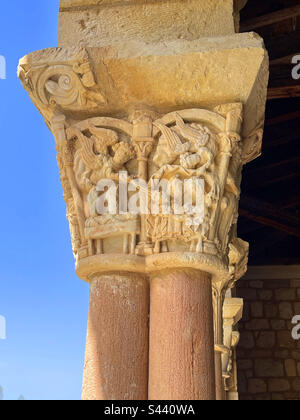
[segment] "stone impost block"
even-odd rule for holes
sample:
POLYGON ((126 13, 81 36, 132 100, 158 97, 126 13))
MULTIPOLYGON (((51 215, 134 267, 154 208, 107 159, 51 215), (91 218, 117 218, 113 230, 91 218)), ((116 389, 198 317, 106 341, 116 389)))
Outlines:
POLYGON ((61 0, 60 5, 59 30, 59 45, 64 47, 76 45, 93 47, 98 46, 108 46, 124 41, 141 41, 149 43, 182 39, 193 40, 203 37, 213 37, 233 34, 238 29, 239 11, 246 1, 234 0, 108 0, 61 0))
POLYGON ((260 155, 268 78, 268 58, 261 38, 252 33, 213 38, 206 38, 189 42, 182 40, 151 44, 135 42, 119 44, 109 48, 57 48, 44 50, 30 54, 20 61, 19 73, 26 87, 33 95, 34 100, 39 99, 37 104, 46 118, 51 119, 47 114, 56 100, 67 116, 76 119, 87 116, 126 114, 136 107, 148 106, 158 112, 165 112, 193 107, 213 110, 217 106, 221 104, 240 102, 244 105, 244 116, 242 133, 245 147, 245 162, 260 155), (49 81, 59 78, 60 90, 52 90, 49 81))

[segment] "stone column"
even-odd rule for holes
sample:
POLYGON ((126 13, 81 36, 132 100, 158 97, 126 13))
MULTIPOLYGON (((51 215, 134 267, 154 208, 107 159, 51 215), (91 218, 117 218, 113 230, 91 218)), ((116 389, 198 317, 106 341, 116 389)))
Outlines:
POLYGON ((149 294, 148 281, 145 276, 128 273, 112 273, 95 275, 90 280, 90 300, 83 387, 83 400, 147 400, 148 376, 148 320, 149 294))
POLYGON ((77 275, 90 284, 91 294, 83 393, 83 399, 144 399, 148 398, 225 399, 225 390, 222 364, 228 348, 224 341, 223 308, 225 294, 246 271, 248 247, 236 234, 242 166, 260 155, 268 77, 268 60, 262 39, 254 34, 237 34, 239 11, 247 0, 159 0, 155 1, 137 0, 61 0, 59 18, 59 48, 52 48, 32 53, 20 60, 18 76, 55 137, 58 162, 66 205, 77 275), (148 348, 149 279, 150 283, 150 352, 148 348), (201 204, 198 190, 192 189, 202 181, 201 204), (168 195, 160 196, 161 187, 166 186, 168 195), (149 379, 149 394, 145 386, 149 379), (197 200, 197 208, 190 212, 197 200), (149 359, 149 374, 146 368, 149 359))
POLYGON ((211 287, 211 279, 209 274, 194 270, 173 270, 159 273, 151 278, 150 335, 149 380, 149 400, 215 400, 214 356, 213 315, 211 287))

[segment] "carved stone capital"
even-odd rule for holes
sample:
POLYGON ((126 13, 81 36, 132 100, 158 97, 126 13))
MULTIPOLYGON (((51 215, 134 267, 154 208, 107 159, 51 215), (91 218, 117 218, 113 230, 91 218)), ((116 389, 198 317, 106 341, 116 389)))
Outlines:
MULTIPOLYGON (((218 398, 222 399, 226 390, 232 390, 234 349, 239 337, 233 326, 240 314, 240 309, 231 317, 227 315, 230 290, 245 272, 248 258, 248 244, 237 237, 237 226, 242 167, 260 154, 268 79, 268 56, 262 39, 254 33, 238 34, 239 13, 247 0, 223 0, 221 8, 218 0, 169 1, 60 0, 59 43, 61 47, 34 52, 20 60, 18 72, 19 78, 55 137, 58 163, 78 276, 87 282, 109 273, 141 273, 153 278, 165 270, 200 270, 196 288, 205 283, 208 296, 212 285, 214 317, 216 376, 218 398)), ((213 331, 199 341, 213 371, 213 331), (210 353, 204 340, 209 340, 210 353)), ((212 308, 206 305, 206 297, 203 306, 211 323, 212 308)), ((189 284, 183 276, 185 288, 189 284)))
MULTIPOLYGON (((218 107, 213 111, 202 109, 190 109, 173 112, 158 117, 140 110, 137 117, 129 119, 98 117, 75 121, 62 114, 54 115, 50 123, 57 145, 58 159, 72 237, 78 275, 87 281, 95 272, 108 272, 114 269, 149 273, 168 268, 195 268, 212 274, 220 314, 225 291, 245 272, 248 246, 235 236, 240 188, 243 140, 241 134, 243 115, 243 105, 235 103, 218 107), (156 196, 158 213, 153 212, 153 195, 152 186, 156 183, 167 183, 181 182, 182 187, 187 180, 201 180, 203 184, 203 208, 202 221, 187 213, 182 201, 180 213, 174 210, 176 202, 173 187, 169 192, 169 214, 163 211, 163 195, 156 196), (132 196, 144 192, 147 202, 145 211, 135 214, 130 211, 129 207, 123 208, 120 200, 121 194, 126 194, 128 201, 133 200, 132 196), (111 198, 98 184, 104 181, 114 185, 111 198), (105 202, 112 211, 100 214, 98 204, 105 202), (115 204, 110 208, 109 199, 115 204), (121 187, 121 178, 125 183, 121 187)), ((136 201, 140 204, 141 194, 136 201)))

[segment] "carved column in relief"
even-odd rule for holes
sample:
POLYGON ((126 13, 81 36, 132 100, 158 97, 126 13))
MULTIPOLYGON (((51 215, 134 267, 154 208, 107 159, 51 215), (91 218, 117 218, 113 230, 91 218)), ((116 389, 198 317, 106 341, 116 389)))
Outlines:
POLYGON ((224 332, 224 349, 222 357, 222 373, 226 395, 226 400, 238 400, 237 370, 236 352, 236 348, 239 342, 240 336, 236 328, 236 326, 242 317, 243 313, 243 300, 238 298, 231 298, 231 291, 229 290, 223 306, 224 332))
POLYGON ((230 313, 229 291, 246 271, 249 245, 236 237, 242 166, 260 155, 268 74, 268 58, 262 41, 256 34, 235 34, 239 11, 247 1, 189 0, 189 7, 181 0, 125 1, 61 0, 60 19, 60 47, 31 53, 20 61, 18 76, 55 137, 58 161, 78 276, 90 284, 90 303, 82 399, 133 399, 237 399, 234 352, 238 339, 235 325, 241 315, 241 304, 230 313))

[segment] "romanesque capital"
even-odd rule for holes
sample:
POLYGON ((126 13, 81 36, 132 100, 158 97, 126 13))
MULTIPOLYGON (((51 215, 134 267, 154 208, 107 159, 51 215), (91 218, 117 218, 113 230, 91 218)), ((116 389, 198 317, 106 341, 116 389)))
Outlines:
MULTIPOLYGON (((245 272, 248 248, 236 235, 242 166, 260 154, 264 112, 252 95, 266 82, 264 52, 258 39, 252 38, 252 52, 256 59, 251 68, 253 81, 241 82, 241 91, 238 95, 226 92, 229 102, 224 101, 226 87, 233 89, 231 81, 225 80, 222 91, 215 90, 213 97, 207 87, 208 77, 204 88, 199 90, 206 106, 191 106, 196 102, 203 103, 195 89, 192 71, 179 70, 183 79, 178 87, 178 74, 167 66, 170 55, 144 57, 140 56, 129 59, 98 48, 85 48, 49 49, 31 54, 20 61, 19 76, 34 103, 42 114, 55 137, 60 170, 78 275, 86 280, 97 271, 108 271, 114 268, 150 273, 167 265, 175 268, 186 267, 200 269, 212 274, 217 295, 224 295, 224 285, 232 284, 245 272), (188 180, 203 181, 203 209, 198 208, 198 220, 188 213, 183 190, 181 209, 176 196, 176 182, 184 184, 188 180), (99 212, 99 205, 107 200, 107 193, 98 185, 109 180, 115 184, 115 203, 110 211, 99 212), (151 186, 168 181, 170 187, 169 211, 165 211, 164 204, 159 196, 151 197, 151 186), (139 72, 145 75, 141 93, 145 103, 138 104, 137 92, 130 88, 130 76, 139 72), (134 201, 134 193, 140 194, 139 214, 132 214, 128 208, 120 208, 120 198, 126 191, 127 200, 134 201), (159 79, 149 85, 146 77, 154 64, 159 71, 164 72, 164 82, 159 79), (107 83, 107 74, 115 78, 114 83, 107 83), (120 67, 119 74, 113 72, 117 63, 120 67), (153 202, 156 198, 156 209, 153 215, 153 202), (165 93, 164 105, 160 100, 165 93), (157 83, 163 91, 158 92, 157 83), (147 95, 143 90, 147 85, 147 95), (103 74, 103 61, 106 69, 103 74), (124 76, 129 79, 125 84, 124 76)), ((190 46, 186 55, 179 48, 174 58, 182 65, 208 65, 214 55, 216 62, 235 54, 233 49, 221 50, 222 39, 213 54, 210 48, 198 53, 192 51, 197 45, 190 46)), ((239 44, 249 42, 242 34, 239 44)), ((197 84, 201 86, 201 77, 196 76, 197 84)), ((240 55, 246 49, 240 46, 240 55)), ((232 47, 237 41, 232 37, 232 47)), ((221 77, 226 75, 221 68, 221 77)))
MULTIPOLYGON (((202 377, 197 371, 186 386, 186 395, 207 398, 214 396, 215 376, 218 399, 223 399, 236 388, 234 373, 234 348, 239 338, 232 327, 241 313, 241 302, 231 301, 237 312, 231 321, 228 317, 228 291, 246 271, 249 247, 237 234, 237 227, 242 167, 261 154, 268 75, 268 58, 262 39, 254 33, 237 34, 239 23, 239 12, 246 0, 223 0, 221 8, 219 0, 192 0, 127 1, 60 0, 59 47, 32 53, 20 60, 18 74, 25 88, 55 137, 57 156, 78 276, 91 284, 91 303, 87 351, 86 396, 101 399, 105 393, 101 376, 106 367, 122 364, 115 351, 110 365, 106 359, 111 357, 109 334, 105 345, 105 361, 100 358, 97 345, 101 342, 98 315, 102 307, 100 290, 112 298, 105 286, 109 277, 114 291, 119 290, 119 276, 131 291, 135 302, 143 301, 138 313, 130 319, 136 331, 136 348, 145 353, 148 348, 148 334, 136 329, 137 320, 148 320, 149 278, 152 309, 152 337, 163 326, 158 315, 161 286, 167 278, 169 294, 178 298, 180 309, 170 298, 166 315, 170 330, 174 331, 173 304, 182 318, 188 316, 181 298, 185 293, 192 303, 194 290, 199 302, 189 321, 195 330, 204 360, 202 377), (211 326, 199 332, 198 325, 201 319, 211 326), (142 286, 138 294, 134 286, 140 282, 142 286), (209 376, 206 388, 200 384, 209 376)), ((156 374, 161 361, 156 359, 162 341, 153 338, 149 350, 150 376, 149 395, 157 395, 161 381, 156 374)), ((121 395, 145 396, 148 353, 142 357, 136 371, 128 367, 129 377, 143 376, 143 382, 136 394, 127 388, 129 380, 124 380, 121 395)), ((119 330, 124 329, 119 315, 122 305, 113 293, 111 315, 118 319, 119 330)), ((180 382, 171 389, 166 375, 165 395, 182 396, 180 382)), ((177 357, 186 352, 185 343, 178 343, 177 357)), ((119 387, 119 378, 112 380, 113 391, 119 387)), ((128 340, 119 341, 128 350, 128 340)), ((172 352, 171 340, 165 346, 172 352)))

